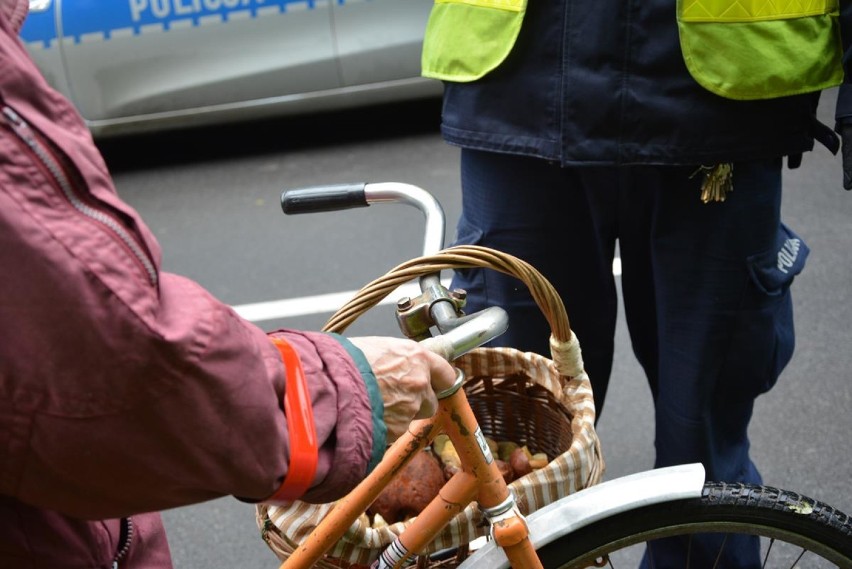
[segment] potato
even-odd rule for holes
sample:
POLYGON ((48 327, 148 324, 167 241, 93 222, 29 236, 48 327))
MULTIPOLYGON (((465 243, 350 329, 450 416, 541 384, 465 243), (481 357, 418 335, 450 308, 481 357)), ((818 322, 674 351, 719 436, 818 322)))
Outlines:
POLYGON ((515 478, 519 478, 533 471, 530 465, 530 456, 527 450, 525 451, 524 447, 518 447, 512 453, 509 462, 515 478))
POLYGON ((449 480, 454 474, 461 470, 461 460, 452 442, 448 439, 441 445, 441 451, 438 456, 442 466, 443 475, 445 480, 449 480))
POLYGON ((511 466, 508 462, 503 461, 499 459, 495 459, 495 462, 499 470, 502 475, 504 480, 507 484, 513 481, 515 477, 513 470, 511 466))
POLYGON ((493 454, 497 454, 498 452, 499 446, 497 442, 491 438, 485 437, 485 440, 487 445, 492 453, 493 454))
POLYGON ((452 441, 447 441, 439 454, 440 461, 446 466, 454 467, 457 469, 461 469, 461 462, 458 453, 453 444, 452 441))
POLYGON ((450 440, 448 435, 444 434, 438 434, 433 440, 431 445, 433 451, 436 456, 440 456, 443 449, 446 444, 450 440))
POLYGON ((424 450, 418 452, 379 495, 375 501, 368 510, 370 514, 381 516, 389 525, 418 515, 438 494, 445 482, 441 465, 431 451, 424 450))
POLYGON ((499 441, 498 444, 498 449, 497 454, 499 459, 503 461, 508 462, 510 459, 512 452, 519 447, 517 443, 510 441, 499 441))
POLYGON ((544 453, 536 453, 531 456, 529 460, 530 467, 534 470, 540 469, 547 465, 549 461, 547 455, 544 453))

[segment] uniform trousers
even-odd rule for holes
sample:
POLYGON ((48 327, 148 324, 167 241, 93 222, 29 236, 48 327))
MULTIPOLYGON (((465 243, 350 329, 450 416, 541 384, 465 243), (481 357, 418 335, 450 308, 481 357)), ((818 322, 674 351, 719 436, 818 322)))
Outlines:
MULTIPOLYGON (((510 253, 532 264, 552 283, 564 301, 572 330, 577 335, 592 385, 598 417, 602 412, 612 367, 619 287, 613 269, 616 250, 620 257, 620 286, 633 353, 642 367, 654 402, 656 467, 701 461, 711 481, 761 483, 761 477, 749 456, 748 426, 756 397, 772 387, 794 351, 794 332, 790 284, 803 267, 809 250, 802 240, 780 221, 782 159, 733 164, 733 188, 724 202, 702 203, 699 195, 704 173, 695 166, 564 167, 541 159, 462 149, 462 211, 454 244, 479 244, 510 253)), ((468 314, 492 304, 507 309, 510 329, 493 343, 549 356, 547 323, 524 285, 514 278, 492 270, 466 269, 455 272, 452 286, 468 291, 468 314)), ((748 567, 754 559, 730 559, 726 567, 748 567)))

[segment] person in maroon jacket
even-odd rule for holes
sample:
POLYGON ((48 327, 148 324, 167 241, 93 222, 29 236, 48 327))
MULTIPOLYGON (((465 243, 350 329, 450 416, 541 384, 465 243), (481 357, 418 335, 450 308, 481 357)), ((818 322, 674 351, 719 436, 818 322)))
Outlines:
POLYGON ((294 498, 317 502, 333 501, 353 487, 380 459, 388 441, 397 437, 413 418, 430 416, 436 409, 435 387, 450 384, 456 376, 450 364, 408 339, 356 338, 290 330, 265 334, 190 280, 160 271, 160 246, 139 216, 118 197, 106 167, 83 122, 70 103, 46 84, 17 38, 18 30, 27 12, 28 0, 0 0, 0 403, 0 567, 29 568, 172 567, 160 516, 154 512, 230 495, 248 502, 284 501, 294 498), (314 451, 304 455, 306 439, 294 436, 295 413, 284 413, 303 375, 316 434, 314 451), (290 462, 290 455, 309 457, 290 462))

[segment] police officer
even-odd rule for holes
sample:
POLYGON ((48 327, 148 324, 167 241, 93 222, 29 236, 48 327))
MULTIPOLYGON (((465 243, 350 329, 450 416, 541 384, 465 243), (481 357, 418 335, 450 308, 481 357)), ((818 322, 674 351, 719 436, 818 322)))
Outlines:
MULTIPOLYGON (((796 167, 817 140, 836 153, 839 137, 814 116, 821 90, 844 82, 842 29, 852 20, 852 6, 835 1, 778 3, 751 0, 442 0, 433 7, 423 52, 424 75, 445 81, 442 130, 446 142, 461 147, 462 214, 457 226, 457 244, 479 244, 507 251, 532 263, 550 279, 562 296, 581 345, 600 413, 612 367, 617 301, 612 265, 617 245, 622 263, 622 290, 633 351, 645 371, 656 406, 656 467, 701 461, 709 479, 759 484, 761 477, 749 456, 748 428, 755 398, 772 387, 793 353, 794 336, 790 287, 808 257, 808 246, 780 220, 782 166, 796 167)), ((510 311, 510 330, 499 340, 506 346, 548 354, 548 327, 525 288, 508 276, 468 269, 455 274, 453 286, 467 289, 471 311, 496 302, 510 311)), ((744 540, 727 550, 722 567, 757 566, 755 544, 744 540)), ((846 135, 842 119, 852 115, 852 94, 843 87, 839 93, 837 130, 846 135)), ((670 559, 682 554, 677 543, 660 550, 670 559)), ((714 541, 707 537, 700 546, 712 562, 714 541)), ((852 187, 848 164, 843 186, 852 187)), ((654 566, 669 566, 662 558, 654 566)))

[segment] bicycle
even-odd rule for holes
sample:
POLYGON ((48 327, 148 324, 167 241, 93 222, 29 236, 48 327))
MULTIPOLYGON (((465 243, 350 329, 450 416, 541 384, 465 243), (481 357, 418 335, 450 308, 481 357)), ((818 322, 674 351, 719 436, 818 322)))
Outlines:
MULTIPOLYGON (((413 422, 407 433, 393 444, 380 465, 346 497, 327 508, 317 526, 286 554, 281 569, 304 569, 326 561, 341 566, 325 556, 366 510, 400 469, 440 433, 446 433, 459 451, 463 467, 447 481, 438 497, 401 529, 394 542, 383 549, 372 567, 402 567, 410 564, 471 501, 489 523, 487 543, 468 556, 455 555, 468 549, 466 542, 417 557, 418 567, 439 566, 454 558, 466 569, 614 566, 622 557, 634 566, 644 555, 653 568, 654 539, 679 536, 710 533, 719 534, 719 552, 702 552, 701 566, 721 560, 728 534, 745 534, 761 537, 763 566, 852 567, 852 522, 847 515, 828 505, 791 491, 764 486, 707 482, 701 464, 690 464, 647 471, 599 483, 602 460, 583 475, 589 486, 575 489, 526 515, 522 514, 484 439, 482 428, 463 389, 464 375, 460 370, 453 385, 435 385, 440 409, 432 419, 413 422), (638 554, 630 550, 633 545, 641 546, 638 554)), ((427 217, 423 256, 400 265, 366 286, 331 318, 325 329, 340 331, 401 284, 419 278, 422 295, 401 299, 397 306, 398 323, 405 336, 423 342, 452 363, 502 333, 508 324, 505 312, 495 306, 471 315, 464 315, 464 291, 449 291, 440 282, 440 270, 484 266, 515 275, 528 285, 552 326, 555 365, 561 378, 584 378, 580 353, 558 295, 533 267, 509 255, 480 247, 443 247, 444 221, 442 208, 428 192, 404 183, 326 185, 283 192, 281 205, 287 214, 336 210, 387 202, 414 205, 427 217)), ((588 451, 600 453, 594 440, 588 451)), ((268 516, 261 525, 268 532, 268 516)))

